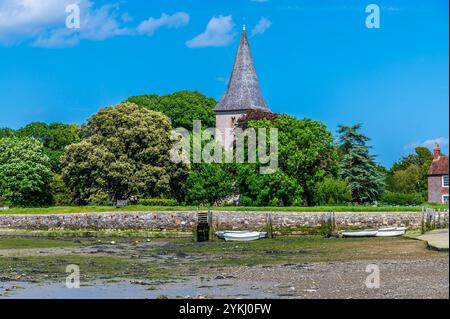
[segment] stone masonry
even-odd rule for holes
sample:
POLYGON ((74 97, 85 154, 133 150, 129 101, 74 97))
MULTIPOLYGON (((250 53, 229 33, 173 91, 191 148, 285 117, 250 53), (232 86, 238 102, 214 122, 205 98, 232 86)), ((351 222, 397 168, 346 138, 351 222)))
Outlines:
MULTIPOLYGON (((182 231, 191 231, 197 221, 197 211, 182 211, 172 212, 120 212, 32 215, 25 214, 21 215, 0 215, 0 227, 5 228, 30 229, 49 229, 53 228, 76 229, 136 229, 182 231)), ((397 226, 406 226, 410 228, 421 228, 421 212, 340 212, 335 215, 337 229, 360 228, 371 228, 397 226)), ((298 233, 302 233, 308 230, 321 227, 323 216, 327 213, 315 212, 271 212, 273 226, 275 231, 298 233)), ((245 212, 213 211, 213 223, 216 229, 263 229, 266 224, 266 217, 268 212, 245 212)))

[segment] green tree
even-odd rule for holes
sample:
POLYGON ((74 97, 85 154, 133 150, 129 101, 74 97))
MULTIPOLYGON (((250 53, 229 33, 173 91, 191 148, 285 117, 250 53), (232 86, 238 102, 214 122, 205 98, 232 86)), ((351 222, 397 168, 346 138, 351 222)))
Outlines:
POLYGON ((163 113, 170 119, 174 128, 183 127, 189 130, 192 130, 194 120, 202 120, 202 127, 215 127, 215 117, 214 108, 217 103, 214 99, 205 96, 199 92, 181 91, 172 94, 159 96, 155 94, 147 95, 134 96, 127 99, 127 102, 134 103, 141 107, 151 110, 163 113))
POLYGON ((33 138, 20 138, 15 137, 11 138, 4 138, 0 139, 0 196, 4 201, 13 205, 22 206, 34 206, 48 204, 51 199, 49 189, 49 184, 51 180, 51 172, 49 160, 45 154, 41 143, 37 140, 33 138))
POLYGON ((286 115, 282 115, 273 119, 251 120, 246 124, 250 128, 278 128, 278 138, 279 142, 278 151, 278 173, 270 175, 262 175, 254 164, 244 164, 242 169, 238 169, 238 179, 241 192, 245 198, 249 198, 255 203, 263 205, 277 202, 281 205, 306 204, 312 204, 315 185, 327 175, 337 174, 337 155, 333 143, 333 136, 322 123, 308 119, 299 119, 286 115), (263 192, 261 196, 258 187, 263 192))
POLYGON ((80 141, 80 129, 78 125, 57 123, 48 124, 40 122, 33 122, 18 130, 17 135, 21 137, 30 137, 38 139, 43 145, 45 154, 49 157, 53 172, 59 173, 61 168, 60 165, 61 158, 64 153, 64 149, 66 146, 80 141))
POLYGON ((15 135, 15 131, 9 128, 0 128, 0 138, 10 137, 14 137, 15 135))
POLYGON ((185 185, 186 203, 193 205, 214 205, 219 203, 219 201, 233 194, 234 190, 234 178, 233 165, 229 164, 209 163, 199 163, 191 165, 191 171, 185 185))
POLYGON ((53 174, 53 177, 51 182, 50 183, 49 188, 50 186, 51 200, 52 204, 58 206, 63 206, 70 205, 71 203, 71 198, 69 189, 66 186, 60 174, 53 174))
POLYGON ((244 206, 284 206, 301 205, 303 202, 303 188, 294 176, 290 176, 281 170, 277 170, 274 174, 266 175, 260 174, 258 164, 237 164, 237 180, 241 196, 240 204, 244 206))
POLYGON ((419 193, 421 190, 421 180, 422 176, 421 167, 415 164, 410 164, 406 169, 400 170, 395 171, 392 176, 391 187, 391 191, 397 193, 411 194, 415 193, 419 193))
POLYGON ((17 131, 17 135, 21 137, 29 137, 37 139, 45 146, 46 141, 49 139, 48 125, 46 123, 40 122, 33 122, 20 129, 17 131))
POLYGON ((424 200, 426 199, 428 186, 428 170, 433 159, 433 155, 429 149, 424 147, 416 147, 414 153, 401 158, 398 162, 394 163, 387 176, 387 182, 388 190, 392 192, 404 193, 407 194, 420 193, 424 200))
POLYGON ((315 193, 314 197, 314 201, 316 205, 340 205, 350 203, 352 200, 352 192, 351 188, 346 181, 340 180, 333 178, 328 177, 323 180, 316 185, 315 193))
POLYGON ((178 199, 183 199, 182 186, 187 176, 187 169, 185 165, 172 163, 169 152, 173 144, 171 140, 171 127, 169 119, 161 113, 148 110, 131 103, 122 103, 115 107, 108 107, 101 110, 89 119, 87 124, 82 129, 82 134, 84 138, 81 142, 67 147, 62 162, 62 177, 70 191, 75 202, 81 204, 92 202, 103 202, 107 200, 127 199, 131 196, 154 197, 174 197, 178 199))
POLYGON ((419 166, 426 165, 430 166, 432 159, 433 161, 433 155, 429 149, 425 147, 417 147, 415 148, 415 152, 414 154, 410 154, 400 159, 398 162, 394 163, 391 169, 391 172, 393 172, 406 169, 407 168, 411 165, 413 164, 419 166))
POLYGON ((384 177, 377 168, 377 166, 374 161, 374 157, 369 152, 369 148, 366 144, 369 138, 358 132, 362 126, 360 123, 353 126, 339 126, 338 131, 340 135, 339 139, 340 143, 338 150, 340 155, 340 177, 348 183, 352 190, 352 195, 353 201, 359 204, 363 204, 372 203, 379 199, 384 189, 384 177))

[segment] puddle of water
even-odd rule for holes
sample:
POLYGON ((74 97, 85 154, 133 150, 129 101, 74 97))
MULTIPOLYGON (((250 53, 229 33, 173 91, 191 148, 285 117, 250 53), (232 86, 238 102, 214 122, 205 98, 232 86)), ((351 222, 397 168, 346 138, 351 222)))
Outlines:
POLYGON ((176 298, 195 298, 200 296, 208 298, 255 298, 257 299, 278 297, 269 291, 274 287, 271 283, 249 283, 226 280, 215 281, 214 283, 193 279, 193 280, 168 283, 160 285, 154 285, 150 282, 147 284, 135 284, 128 281, 124 281, 111 283, 105 282, 97 282, 87 285, 83 285, 77 289, 67 289, 64 284, 58 283, 40 283, 8 282, 0 283, 0 299, 4 298, 9 299, 125 299, 155 299, 161 296, 166 296, 171 299, 176 298))

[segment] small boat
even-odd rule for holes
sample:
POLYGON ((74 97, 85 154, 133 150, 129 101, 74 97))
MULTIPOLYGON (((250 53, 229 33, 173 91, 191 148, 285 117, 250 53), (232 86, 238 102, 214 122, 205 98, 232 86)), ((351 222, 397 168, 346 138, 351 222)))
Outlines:
POLYGON ((227 241, 250 241, 260 239, 267 237, 267 233, 265 232, 249 231, 219 231, 215 233, 218 238, 224 239, 227 241))
POLYGON ((407 229, 408 228, 402 227, 397 227, 395 228, 389 228, 379 229, 376 235, 378 237, 393 237, 400 236, 404 235, 407 229))
POLYGON ((358 230, 346 231, 342 232, 342 235, 345 237, 373 237, 377 235, 378 230, 374 229, 366 229, 362 230, 358 230))
POLYGON ((225 233, 239 234, 242 233, 247 233, 250 231, 218 231, 216 232, 215 233, 215 234, 218 238, 223 239, 225 238, 225 233))

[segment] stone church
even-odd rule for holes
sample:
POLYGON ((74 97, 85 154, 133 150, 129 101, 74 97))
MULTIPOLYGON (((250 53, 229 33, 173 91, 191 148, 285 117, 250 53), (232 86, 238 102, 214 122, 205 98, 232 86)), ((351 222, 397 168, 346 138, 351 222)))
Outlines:
POLYGON ((217 137, 226 150, 232 148, 234 137, 233 130, 238 119, 243 116, 250 110, 259 110, 267 112, 272 112, 262 96, 247 36, 244 24, 243 30, 233 68, 228 84, 227 91, 215 108, 216 116, 216 128, 221 134, 217 137))

